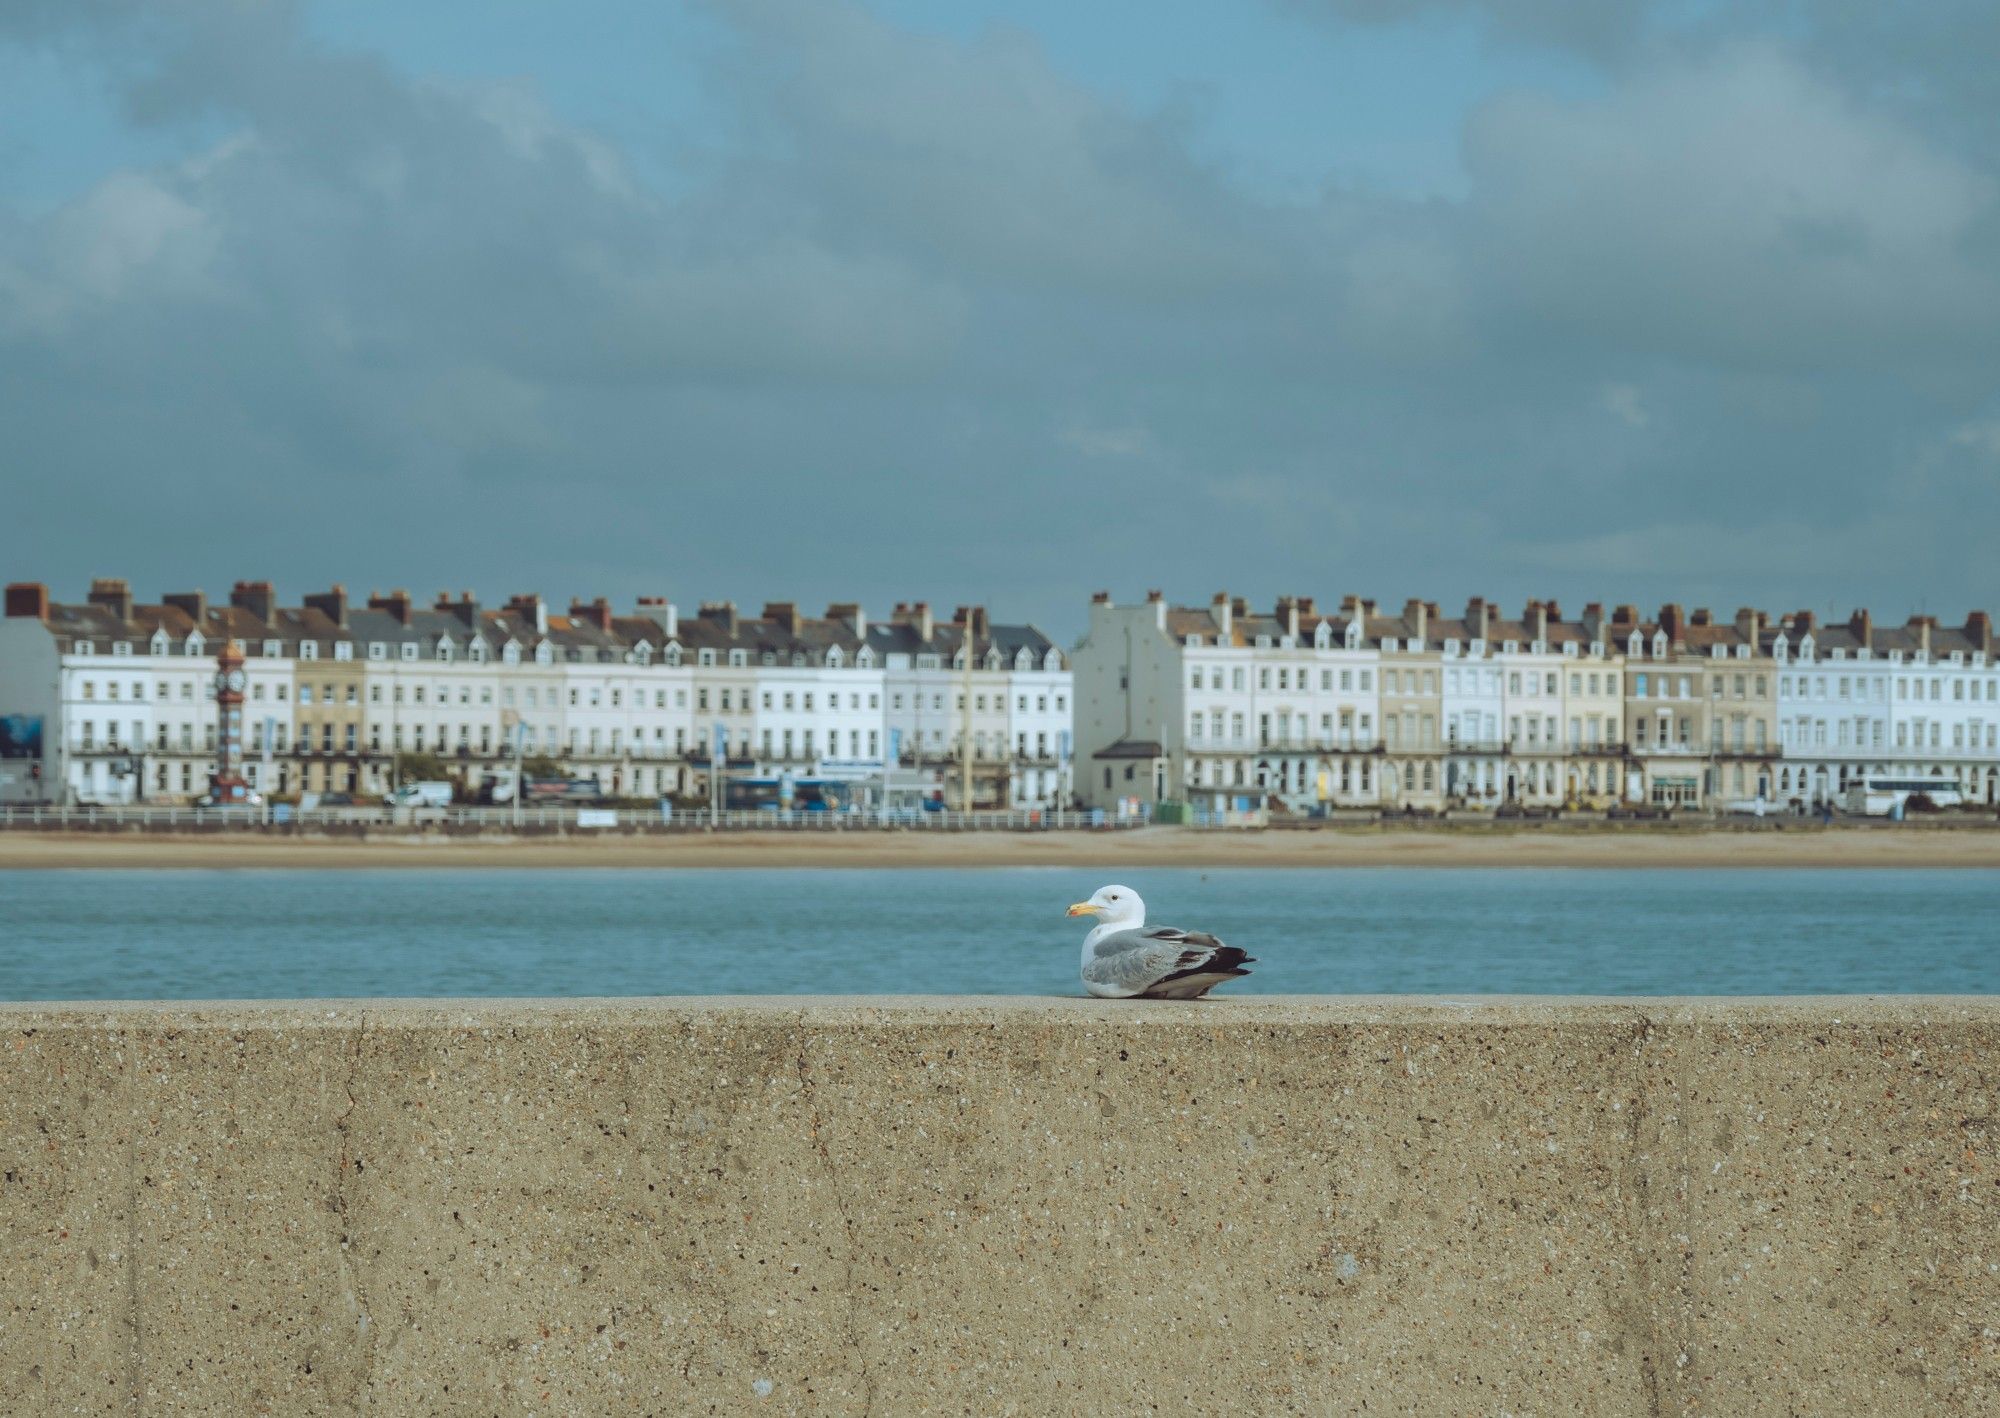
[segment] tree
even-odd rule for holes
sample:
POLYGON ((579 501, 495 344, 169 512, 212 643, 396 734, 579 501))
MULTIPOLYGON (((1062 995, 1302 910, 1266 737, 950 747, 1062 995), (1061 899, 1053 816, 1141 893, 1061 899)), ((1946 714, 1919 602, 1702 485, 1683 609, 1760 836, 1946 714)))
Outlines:
POLYGON ((445 781, 449 776, 446 766, 435 754, 423 752, 401 752, 396 755, 395 764, 396 779, 400 783, 415 781, 445 781))

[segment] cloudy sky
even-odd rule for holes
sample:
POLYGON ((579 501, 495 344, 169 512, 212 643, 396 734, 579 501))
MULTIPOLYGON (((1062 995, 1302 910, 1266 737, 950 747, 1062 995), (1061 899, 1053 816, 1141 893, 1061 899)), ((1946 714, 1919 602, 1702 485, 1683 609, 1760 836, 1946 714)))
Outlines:
POLYGON ((78 598, 89 575, 128 574, 142 594, 269 576, 289 599, 325 584, 705 598, 977 601, 1073 635, 1090 592, 1462 598, 1484 596, 1944 613, 2000 603, 2000 65, 2000 7, 1987 0, 1741 0, 1099 0, 724 0, 603 4, 58 0, 0 2, 0 572, 78 598))

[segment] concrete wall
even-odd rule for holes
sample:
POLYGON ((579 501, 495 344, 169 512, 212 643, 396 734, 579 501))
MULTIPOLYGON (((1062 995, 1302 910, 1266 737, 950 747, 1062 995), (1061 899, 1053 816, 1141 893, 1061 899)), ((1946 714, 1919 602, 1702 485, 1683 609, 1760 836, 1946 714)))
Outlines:
POLYGON ((2000 1000, 1481 1003, 1265 999, 1170 1007, 1063 1001, 723 1001, 0 1009, 0 1413, 923 1413, 1924 1414, 2000 1412, 2000 1000))

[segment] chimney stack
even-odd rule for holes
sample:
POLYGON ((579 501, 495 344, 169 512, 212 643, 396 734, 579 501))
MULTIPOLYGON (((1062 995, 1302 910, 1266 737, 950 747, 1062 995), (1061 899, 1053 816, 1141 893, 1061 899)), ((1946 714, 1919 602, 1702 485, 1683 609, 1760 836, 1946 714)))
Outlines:
POLYGON ((386 612, 406 628, 411 624, 413 613, 413 602, 408 590, 398 588, 385 595, 371 593, 367 603, 370 610, 386 612))
POLYGON ((1471 638, 1484 642, 1489 639, 1490 617, 1490 609, 1482 597, 1473 597, 1468 600, 1465 618, 1471 638))
POLYGON ((309 594, 302 599, 306 609, 318 609, 340 629, 348 629, 348 610, 347 595, 343 585, 336 582, 327 593, 309 594))
POLYGON ((862 606, 858 603, 833 603, 829 605, 826 619, 846 623, 858 639, 865 639, 867 632, 866 616, 862 606))
POLYGON ((1658 623, 1661 630, 1665 632, 1671 645, 1678 647, 1682 640, 1687 623, 1682 607, 1677 603, 1670 603, 1663 606, 1659 612, 1658 623))
POLYGON ((788 636, 797 637, 802 623, 796 601, 766 602, 761 618, 779 625, 788 636))
POLYGON ((162 604, 181 610, 185 614, 198 626, 206 621, 207 606, 205 593, 198 590, 185 593, 170 593, 163 596, 162 604))
POLYGON ((1283 629, 1284 634, 1296 640, 1299 624, 1297 598, 1286 596, 1280 596, 1276 604, 1276 618, 1283 629))
MULTIPOLYGON (((547 603, 536 593, 522 593, 511 597, 507 603, 507 609, 518 615, 533 628, 535 635, 546 635, 548 631, 547 603)), ((399 591, 393 594, 402 598, 406 608, 403 615, 407 616, 408 592, 399 591)))
POLYGON ((1969 613, 1965 623, 1963 633, 1970 640, 1977 651, 1991 659, 1992 653, 1992 623, 1989 613, 1982 611, 1974 611, 1969 613))
POLYGON ((1932 647, 1932 617, 1919 615, 1911 618, 1910 625, 1917 630, 1920 651, 1928 658, 1932 647))
POLYGON ((676 606, 665 597, 653 596, 639 596, 636 603, 636 616, 652 620, 658 625, 669 640, 678 635, 678 615, 676 606))
POLYGON ((1856 639, 1859 649, 1872 649, 1872 613, 1865 608, 1855 610, 1849 619, 1849 631, 1856 639))
POLYGON ((1416 599, 1406 600, 1403 615, 1405 623, 1413 628, 1414 639, 1420 647, 1427 641, 1428 619, 1428 606, 1423 601, 1416 599))
POLYGON ((608 600, 600 595, 588 603, 572 598, 569 614, 572 621, 581 621, 594 627, 601 633, 610 633, 612 626, 612 613, 608 600))
POLYGON ((732 639, 738 634, 739 620, 735 604, 731 601, 701 603, 698 613, 699 618, 717 625, 732 639))
POLYGON ((1226 640, 1231 636, 1233 627, 1232 602, 1226 591, 1219 591, 1214 596, 1211 607, 1211 616, 1217 625, 1220 636, 1226 640))
POLYGON ((259 581, 238 581, 233 586, 230 599, 232 606, 243 611, 265 626, 270 625, 275 615, 276 603, 273 583, 267 580, 259 581))
POLYGON ((122 578, 97 578, 92 581, 88 597, 89 604, 105 609, 119 622, 129 622, 131 618, 133 599, 128 580, 122 578))
POLYGON ((965 626, 969 644, 976 648, 980 642, 990 640, 990 628, 987 608, 983 606, 958 607, 954 616, 954 623, 965 626))
POLYGON ((29 582, 9 583, 5 589, 5 617, 10 618, 31 618, 46 621, 49 613, 49 595, 45 583, 29 582))
POLYGON ((1112 605, 1110 593, 1106 590, 1101 590, 1093 593, 1092 598, 1092 604, 1108 606, 1112 605))

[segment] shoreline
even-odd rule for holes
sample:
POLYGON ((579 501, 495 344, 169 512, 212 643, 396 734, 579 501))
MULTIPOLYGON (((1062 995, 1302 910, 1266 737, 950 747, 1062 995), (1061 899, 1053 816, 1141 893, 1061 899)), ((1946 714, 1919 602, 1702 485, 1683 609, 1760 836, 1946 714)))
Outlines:
POLYGON ((1198 831, 1168 827, 1088 833, 746 832, 649 836, 323 838, 8 832, 0 835, 0 869, 519 869, 1120 867, 1255 868, 1494 867, 1571 868, 2000 868, 2000 832, 1890 831, 1840 828, 1787 831, 1568 832, 1541 830, 1478 833, 1410 830, 1198 831))

